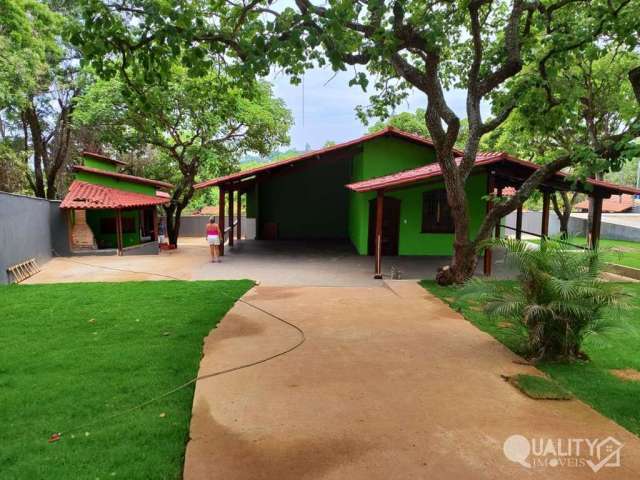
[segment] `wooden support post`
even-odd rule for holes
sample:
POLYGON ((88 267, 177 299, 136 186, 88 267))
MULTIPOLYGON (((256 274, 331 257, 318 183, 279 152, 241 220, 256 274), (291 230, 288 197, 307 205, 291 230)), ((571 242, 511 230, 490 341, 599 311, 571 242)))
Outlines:
POLYGON ((589 247, 594 250, 598 248, 601 227, 602 205, 603 201, 602 197, 593 197, 593 212, 592 216, 591 231, 589 237, 589 247))
POLYGON ((116 228, 117 252, 119 256, 123 256, 123 237, 122 218, 122 214, 120 208, 116 212, 116 228))
POLYGON ((225 217, 226 213, 225 204, 225 196, 226 192, 221 185, 219 188, 219 217, 220 238, 219 255, 224 256, 225 230, 225 217))
POLYGON ((229 246, 232 247, 234 246, 234 219, 235 215, 234 214, 234 191, 230 189, 229 194, 229 229, 230 227, 229 236, 229 246))
POLYGON ((516 211, 516 231, 515 236, 517 240, 521 240, 522 234, 523 209, 522 205, 519 205, 516 211))
POLYGON ((241 207, 242 191, 238 191, 237 200, 237 215, 238 219, 237 230, 237 240, 241 240, 242 230, 241 224, 242 220, 242 211, 241 207))
MULTIPOLYGON (((496 223, 495 230, 495 238, 500 238, 501 229, 500 225, 501 219, 496 223)), ((497 189, 497 197, 500 198, 502 197, 502 188, 500 187, 498 188, 497 189)))
MULTIPOLYGON (((489 172, 487 176, 487 195, 489 195, 489 199, 486 205, 486 212, 488 213, 493 207, 493 203, 491 199, 493 195, 494 191, 494 177, 493 172, 489 172)), ((485 248, 483 258, 483 272, 485 276, 490 276, 492 271, 492 248, 485 248)))
POLYGON ((383 220, 384 198, 384 191, 378 189, 377 193, 376 204, 376 214, 375 237, 375 271, 374 278, 378 279, 382 279, 381 265, 382 253, 382 226, 383 220))
POLYGON ((546 238, 549 234, 549 224, 550 202, 550 191, 543 191, 543 205, 541 225, 541 236, 546 238))
POLYGON ((155 205, 153 208, 153 224, 154 234, 152 240, 157 241, 158 241, 159 235, 159 224, 157 208, 155 205))

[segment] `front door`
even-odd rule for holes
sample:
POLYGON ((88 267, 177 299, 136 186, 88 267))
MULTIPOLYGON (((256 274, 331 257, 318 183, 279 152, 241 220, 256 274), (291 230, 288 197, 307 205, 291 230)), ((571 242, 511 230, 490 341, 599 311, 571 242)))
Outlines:
MULTIPOLYGON (((400 209, 401 201, 395 198, 385 196, 383 204, 382 241, 382 256, 394 256, 398 255, 400 217, 400 209)), ((368 254, 372 256, 375 252, 376 200, 375 198, 369 201, 369 231, 368 254)))

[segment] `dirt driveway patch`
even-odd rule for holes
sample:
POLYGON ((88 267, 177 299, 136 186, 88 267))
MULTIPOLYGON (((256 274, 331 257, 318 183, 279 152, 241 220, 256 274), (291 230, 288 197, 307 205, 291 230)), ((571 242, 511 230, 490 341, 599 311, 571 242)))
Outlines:
MULTIPOLYGON (((556 402, 530 400, 503 380, 500 375, 538 372, 532 367, 513 363, 519 358, 413 282, 389 282, 390 287, 255 287, 243 298, 302 327, 307 341, 293 352, 257 366, 197 382, 193 416, 184 472, 186 479, 419 479, 621 478, 640 478, 640 439, 577 400, 556 402), (507 459, 502 451, 505 440, 516 433, 529 438, 561 439, 613 437, 624 443, 620 467, 604 468, 595 475, 588 466, 526 468, 507 459)), ((298 340, 298 332, 239 302, 206 340, 200 375, 250 362, 284 350, 298 340)))

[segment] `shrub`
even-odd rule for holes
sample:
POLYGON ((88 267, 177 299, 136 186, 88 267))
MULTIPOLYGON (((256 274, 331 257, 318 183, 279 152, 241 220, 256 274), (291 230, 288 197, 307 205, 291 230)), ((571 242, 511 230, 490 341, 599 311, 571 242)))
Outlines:
POLYGON ((618 286, 600 279, 600 264, 597 251, 587 250, 576 250, 557 242, 544 241, 536 248, 525 242, 505 238, 492 241, 491 246, 503 247, 506 251, 506 261, 517 268, 517 282, 508 287, 487 280, 473 279, 466 284, 462 292, 463 296, 471 296, 485 303, 484 309, 488 315, 522 323, 528 334, 528 353, 532 360, 571 360, 582 356, 580 349, 586 336, 610 326, 605 314, 608 309, 620 307, 621 290, 618 286))

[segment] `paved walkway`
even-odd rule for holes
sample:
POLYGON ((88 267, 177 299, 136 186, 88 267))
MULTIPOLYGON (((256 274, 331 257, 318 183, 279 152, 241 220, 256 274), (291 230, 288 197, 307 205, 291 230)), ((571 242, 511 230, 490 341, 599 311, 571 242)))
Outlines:
MULTIPOLYGON (((218 377, 197 381, 190 439, 186 452, 185 479, 267 479, 271 480, 330 479, 516 479, 527 478, 574 479, 597 478, 640 479, 640 440, 579 401, 535 401, 525 397, 499 377, 520 372, 538 373, 535 369, 514 363, 516 356, 412 282, 391 282, 384 288, 255 287, 245 299, 301 326, 308 340, 293 352, 260 365, 218 377), (624 443, 621 468, 604 468, 595 475, 589 467, 544 467, 529 469, 505 459, 502 443, 514 433, 533 438, 557 439, 614 437, 624 443)), ((287 348, 298 340, 296 331, 239 302, 207 338, 199 375, 251 362, 287 348)))

